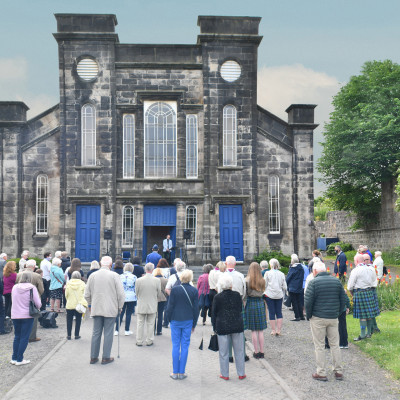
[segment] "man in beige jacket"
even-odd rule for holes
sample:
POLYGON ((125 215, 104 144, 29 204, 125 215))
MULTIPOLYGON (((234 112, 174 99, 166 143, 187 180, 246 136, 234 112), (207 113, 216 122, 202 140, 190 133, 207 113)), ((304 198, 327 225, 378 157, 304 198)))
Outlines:
POLYGON ((111 257, 106 256, 101 259, 101 267, 95 274, 91 274, 86 286, 85 293, 85 298, 91 308, 91 315, 93 318, 93 329, 91 345, 91 357, 90 364, 96 364, 99 360, 99 352, 102 333, 104 328, 104 338, 102 360, 101 364, 107 364, 113 362, 114 358, 110 356, 113 340, 114 325, 116 317, 124 305, 125 299, 125 295, 122 283, 118 274, 111 271, 112 261, 111 257))
POLYGON ((161 292, 161 280, 151 275, 154 268, 154 263, 147 263, 145 266, 145 275, 137 280, 136 284, 137 306, 136 310, 137 316, 137 325, 136 346, 143 346, 143 335, 144 327, 146 324, 145 341, 147 346, 152 346, 154 339, 154 332, 155 322, 158 305, 158 297, 161 292))

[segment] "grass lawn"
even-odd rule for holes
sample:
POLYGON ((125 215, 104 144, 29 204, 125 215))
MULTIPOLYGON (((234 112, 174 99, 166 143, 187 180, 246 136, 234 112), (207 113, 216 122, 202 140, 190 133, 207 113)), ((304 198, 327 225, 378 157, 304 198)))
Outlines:
POLYGON ((400 311, 388 311, 381 314, 377 319, 377 323, 382 333, 374 334, 371 339, 367 339, 359 342, 353 342, 353 338, 358 336, 360 332, 359 319, 354 319, 351 314, 348 315, 347 320, 347 326, 349 337, 349 342, 356 343, 360 348, 364 352, 373 358, 378 364, 378 365, 391 372, 396 380, 400 380, 400 311))

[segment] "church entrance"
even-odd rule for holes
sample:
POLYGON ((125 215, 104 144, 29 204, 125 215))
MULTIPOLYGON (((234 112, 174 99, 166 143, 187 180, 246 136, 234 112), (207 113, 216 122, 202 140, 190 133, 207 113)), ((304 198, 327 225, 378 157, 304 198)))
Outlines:
MULTIPOLYGON (((163 241, 166 237, 166 235, 170 233, 173 246, 176 246, 176 205, 144 205, 143 232, 143 243, 142 260, 145 261, 147 254, 149 254, 154 244, 157 244, 159 248, 159 254, 162 255, 163 245, 163 241)), ((171 256, 172 260, 175 256, 175 252, 172 252, 171 256)))

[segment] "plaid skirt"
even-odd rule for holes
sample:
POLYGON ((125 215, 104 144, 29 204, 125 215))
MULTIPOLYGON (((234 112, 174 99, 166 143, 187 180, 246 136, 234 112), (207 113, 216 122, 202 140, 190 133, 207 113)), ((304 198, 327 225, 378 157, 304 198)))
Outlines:
POLYGON ((245 329, 253 331, 261 331, 267 328, 265 305, 264 301, 262 297, 248 297, 245 308, 244 317, 244 323, 245 329))
POLYGON ((353 304, 353 317, 359 319, 370 319, 378 316, 380 313, 377 295, 376 290, 372 289, 357 289, 354 291, 353 304))

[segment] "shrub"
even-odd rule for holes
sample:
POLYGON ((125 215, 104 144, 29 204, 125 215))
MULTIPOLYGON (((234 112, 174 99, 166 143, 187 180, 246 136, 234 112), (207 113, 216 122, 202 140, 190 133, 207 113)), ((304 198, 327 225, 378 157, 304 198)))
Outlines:
POLYGON ((396 278, 394 282, 392 282, 392 278, 390 277, 388 282, 386 278, 381 282, 377 288, 377 292, 379 304, 380 311, 387 311, 400 310, 400 279, 396 278))
POLYGON ((281 271, 286 274, 288 270, 291 261, 291 257, 283 254, 281 251, 267 249, 258 255, 254 257, 254 260, 258 262, 259 263, 263 260, 270 261, 270 259, 275 258, 278 260, 281 266, 281 271))
POLYGON ((341 247, 343 252, 354 250, 352 245, 348 243, 342 242, 335 242, 337 243, 332 243, 327 246, 327 250, 326 251, 327 255, 331 255, 329 256, 335 255, 335 250, 334 252, 335 246, 339 246, 341 247))

